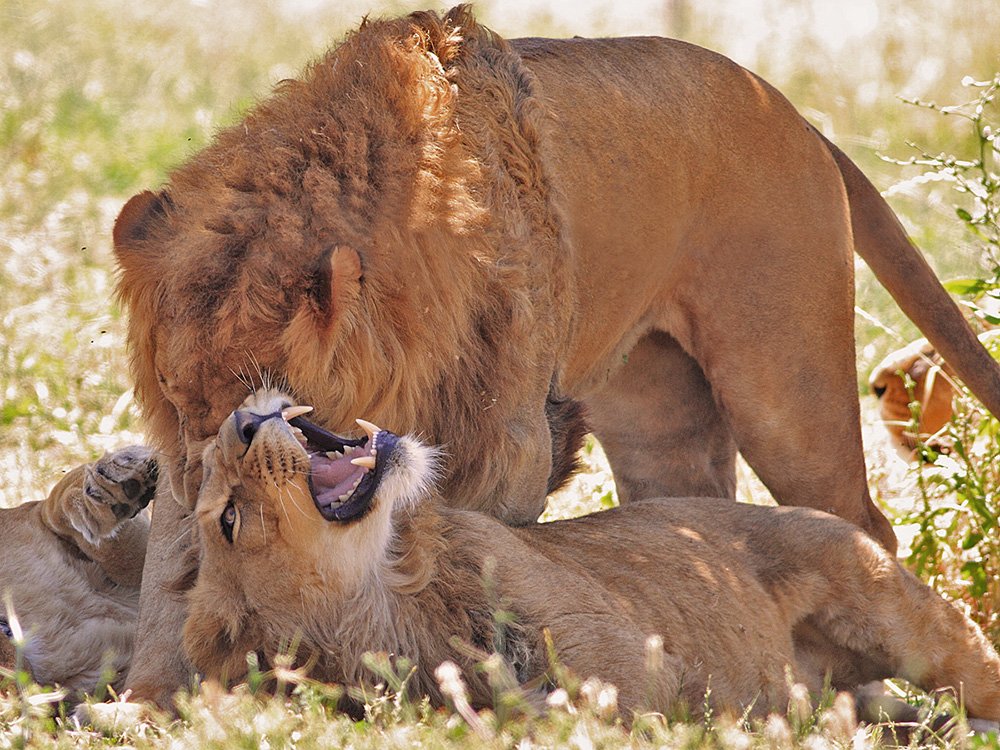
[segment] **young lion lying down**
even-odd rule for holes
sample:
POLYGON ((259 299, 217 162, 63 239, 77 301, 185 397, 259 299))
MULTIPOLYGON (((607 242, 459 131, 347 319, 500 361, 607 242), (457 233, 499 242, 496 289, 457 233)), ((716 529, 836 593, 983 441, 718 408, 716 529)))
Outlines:
POLYGON ((846 689, 887 676, 903 676, 925 689, 954 688, 972 717, 1000 720, 1000 659, 976 626, 896 563, 877 543, 848 522, 810 509, 745 506, 726 500, 653 499, 585 518, 513 529, 487 516, 418 500, 430 493, 434 478, 434 451, 409 437, 399 437, 364 423, 369 435, 345 441, 296 418, 307 410, 279 392, 265 391, 250 396, 227 420, 204 456, 205 478, 196 504, 201 561, 190 595, 183 644, 196 667, 210 677, 234 679, 244 674, 248 650, 268 661, 298 635, 301 656, 314 658, 313 677, 335 682, 368 682, 361 654, 375 650, 408 657, 418 665, 411 688, 442 701, 432 670, 446 659, 461 665, 474 704, 490 705, 493 697, 482 673, 472 668, 476 652, 499 650, 521 684, 543 678, 548 667, 542 629, 549 629, 560 660, 579 674, 615 683, 624 709, 701 707, 708 692, 716 708, 757 713, 787 705, 786 665, 795 679, 818 691, 828 673, 835 687, 846 689), (644 650, 650 633, 664 638, 660 665, 648 673, 644 650), (516 615, 516 625, 501 633, 491 613, 499 606, 516 615))
MULTIPOLYGON (((149 523, 147 516, 141 513, 156 492, 157 463, 149 447, 131 446, 71 470, 58 482, 45 500, 0 510, 0 595, 8 595, 25 638, 24 665, 37 683, 60 685, 76 693, 91 692, 102 679, 110 678, 111 685, 120 686, 131 658, 149 523)), ((0 667, 11 669, 15 664, 13 629, 4 606, 0 603, 0 667)))

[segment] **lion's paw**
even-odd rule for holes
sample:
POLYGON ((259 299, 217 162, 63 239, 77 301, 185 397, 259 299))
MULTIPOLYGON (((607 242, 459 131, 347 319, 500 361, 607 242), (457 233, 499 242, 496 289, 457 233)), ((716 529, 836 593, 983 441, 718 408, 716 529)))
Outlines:
POLYGON ((72 520, 74 526, 91 543, 114 535, 121 524, 133 518, 147 506, 154 496, 158 475, 158 464, 153 451, 145 446, 131 446, 106 454, 102 458, 87 467, 83 484, 83 500, 72 520))

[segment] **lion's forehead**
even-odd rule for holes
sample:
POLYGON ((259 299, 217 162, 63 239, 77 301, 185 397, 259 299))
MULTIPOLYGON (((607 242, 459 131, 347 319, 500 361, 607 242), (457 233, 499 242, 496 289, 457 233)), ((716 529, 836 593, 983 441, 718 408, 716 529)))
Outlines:
POLYGON ((204 452, 202 465, 203 477, 197 500, 197 513, 200 518, 209 515, 214 515, 221 511, 231 500, 234 488, 239 485, 239 459, 227 459, 224 451, 220 449, 217 442, 213 442, 204 452))

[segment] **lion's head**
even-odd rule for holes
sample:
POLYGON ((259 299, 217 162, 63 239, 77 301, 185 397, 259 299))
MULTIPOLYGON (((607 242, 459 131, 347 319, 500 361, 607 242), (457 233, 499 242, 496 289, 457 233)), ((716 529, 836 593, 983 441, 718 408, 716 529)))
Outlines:
POLYGON ((526 497, 531 507, 508 514, 523 522, 540 512, 552 457, 544 407, 569 317, 566 260, 537 151, 543 115, 532 94, 532 79, 505 42, 477 24, 467 8, 457 8, 442 18, 432 12, 367 24, 293 80, 284 82, 239 124, 220 132, 213 143, 174 173, 165 189, 138 194, 124 207, 115 224, 114 242, 121 273, 118 291, 129 310, 129 341, 137 393, 152 435, 170 458, 174 490, 191 507, 199 485, 201 449, 250 390, 275 383, 316 408, 316 419, 333 430, 348 430, 359 413, 402 430, 423 429, 437 444, 482 435, 483 446, 470 446, 469 455, 485 455, 488 436, 504 448, 488 468, 464 460, 448 466, 447 481, 463 488, 462 500, 485 509, 500 498, 526 497), (497 154, 514 149, 519 159, 498 159, 497 154), (494 91, 500 79, 510 82, 501 95, 494 91))
POLYGON ((399 574, 397 562, 388 559, 392 543, 392 516, 427 493, 435 478, 435 451, 409 437, 399 437, 363 421, 364 438, 344 439, 314 426, 300 417, 310 409, 294 405, 289 396, 274 390, 262 390, 252 395, 225 420, 216 439, 207 446, 203 459, 204 477, 196 505, 200 554, 198 576, 189 594, 189 614, 184 630, 184 646, 196 667, 211 677, 240 677, 246 669, 242 659, 248 651, 262 650, 268 659, 284 643, 303 636, 305 650, 337 651, 336 644, 321 642, 332 623, 378 605, 379 586, 399 574))

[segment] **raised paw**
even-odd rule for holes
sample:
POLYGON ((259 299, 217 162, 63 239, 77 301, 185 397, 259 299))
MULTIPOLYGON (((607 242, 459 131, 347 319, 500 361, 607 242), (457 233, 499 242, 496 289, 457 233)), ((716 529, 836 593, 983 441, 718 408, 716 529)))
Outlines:
POLYGON ((91 542, 113 535, 121 524, 133 518, 147 506, 155 494, 158 471, 158 465, 153 450, 144 446, 130 446, 120 450, 105 454, 102 458, 86 467, 83 485, 83 501, 72 524, 91 542))

